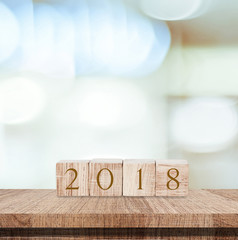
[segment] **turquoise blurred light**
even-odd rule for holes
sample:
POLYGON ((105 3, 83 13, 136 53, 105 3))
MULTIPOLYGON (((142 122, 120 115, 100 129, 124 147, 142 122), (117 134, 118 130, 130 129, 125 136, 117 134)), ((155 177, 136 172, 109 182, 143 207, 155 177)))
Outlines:
MULTIPOLYGON (((18 14, 16 19, 11 11, 2 4, 0 6, 0 62, 11 56, 20 41, 20 51, 14 55, 14 63, 12 68, 22 71, 29 71, 39 73, 56 78, 72 78, 76 75, 102 75, 123 76, 127 77, 134 76, 142 76, 147 75, 157 70, 163 61, 170 47, 170 33, 166 23, 159 21, 153 21, 139 13, 134 9, 126 5, 126 1, 120 0, 82 0, 80 1, 72 0, 64 1, 57 1, 33 3, 33 7, 24 10, 25 14, 18 14), (27 19, 28 14, 31 24, 24 24, 28 30, 24 29, 22 18, 27 19), (19 33, 18 24, 20 24, 21 33, 25 33, 24 38, 19 40, 19 33), (29 33, 28 38, 26 38, 26 33, 29 33), (24 46, 23 42, 27 42, 24 46)), ((11 3, 10 7, 16 15, 19 11, 20 5, 15 8, 11 3)))
POLYGON ((17 20, 15 16, 9 8, 4 4, 0 2, 0 63, 8 59, 13 53, 17 47, 18 46, 19 36, 19 26, 17 20))
POLYGON ((52 5, 45 3, 34 3, 34 41, 31 55, 28 61, 28 68, 35 72, 42 73, 48 76, 55 78, 63 78, 67 79, 75 76, 74 50, 75 42, 75 38, 73 20, 69 15, 68 11, 58 4, 56 5, 52 5))
POLYGON ((74 12, 76 39, 76 70, 78 74, 88 75, 94 73, 108 74, 124 76, 139 76, 146 75, 156 70, 163 61, 169 49, 171 39, 169 30, 165 22, 159 21, 153 22, 129 7, 122 1, 115 1, 105 0, 101 1, 93 0, 84 0, 75 5, 74 12))

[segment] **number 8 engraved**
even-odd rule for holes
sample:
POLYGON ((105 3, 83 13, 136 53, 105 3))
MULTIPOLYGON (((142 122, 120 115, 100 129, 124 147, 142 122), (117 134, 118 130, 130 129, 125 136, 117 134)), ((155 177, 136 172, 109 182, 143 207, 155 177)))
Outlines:
POLYGON ((171 180, 170 179, 167 183, 167 188, 170 190, 175 190, 179 188, 179 184, 180 184, 178 180, 176 179, 179 175, 179 173, 178 169, 174 168, 172 168, 168 170, 167 175, 171 180), (176 182, 177 186, 175 188, 171 188, 170 185, 171 181, 172 181, 176 182), (170 175, 170 171, 171 171, 174 170, 176 171, 176 175, 177 176, 173 177, 170 175))

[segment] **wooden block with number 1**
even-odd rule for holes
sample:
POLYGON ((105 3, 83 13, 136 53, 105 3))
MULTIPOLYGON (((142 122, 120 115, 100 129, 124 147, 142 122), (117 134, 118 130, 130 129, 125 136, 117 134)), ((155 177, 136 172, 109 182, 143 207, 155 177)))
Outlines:
POLYGON ((124 160, 123 163, 123 195, 126 196, 155 196, 155 161, 153 160, 139 160, 133 159, 135 160, 124 160))
POLYGON ((57 195, 60 196, 89 196, 88 174, 89 172, 89 161, 85 160, 80 160, 82 161, 61 161, 56 164, 56 168, 57 190, 57 195))
POLYGON ((188 179, 189 171, 188 162, 185 160, 157 160, 156 163, 156 196, 187 196, 188 194, 188 179))
POLYGON ((90 196, 122 196, 122 160, 118 159, 97 159, 90 161, 89 168, 89 178, 90 196))

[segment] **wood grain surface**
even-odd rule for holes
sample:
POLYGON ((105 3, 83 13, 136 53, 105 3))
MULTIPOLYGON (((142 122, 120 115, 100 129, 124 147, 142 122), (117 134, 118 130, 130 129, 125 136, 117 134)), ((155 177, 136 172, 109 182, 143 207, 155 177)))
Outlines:
POLYGON ((238 228, 238 190, 190 190, 188 197, 73 197, 69 198, 56 196, 56 190, 0 190, 0 227, 3 228, 238 228))

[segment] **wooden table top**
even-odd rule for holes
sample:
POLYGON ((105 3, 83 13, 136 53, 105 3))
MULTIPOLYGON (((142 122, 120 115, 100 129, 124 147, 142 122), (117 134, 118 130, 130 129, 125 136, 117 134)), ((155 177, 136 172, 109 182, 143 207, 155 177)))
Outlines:
POLYGON ((5 228, 238 228, 238 190, 190 190, 188 197, 56 197, 56 190, 35 190, 0 190, 0 227, 5 228))

